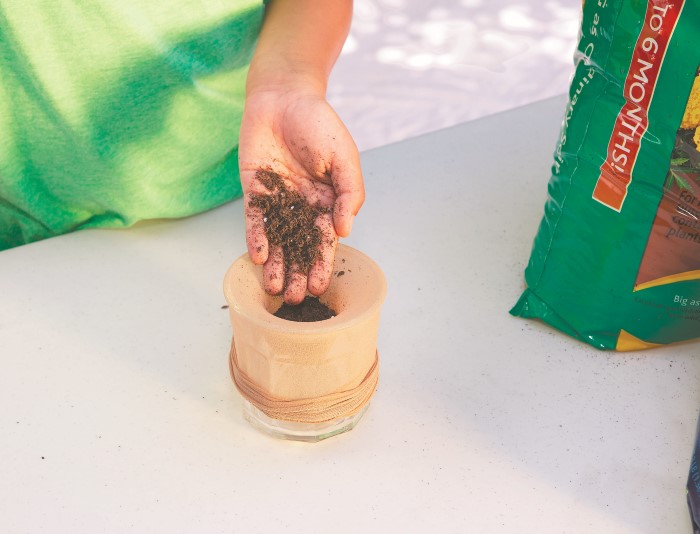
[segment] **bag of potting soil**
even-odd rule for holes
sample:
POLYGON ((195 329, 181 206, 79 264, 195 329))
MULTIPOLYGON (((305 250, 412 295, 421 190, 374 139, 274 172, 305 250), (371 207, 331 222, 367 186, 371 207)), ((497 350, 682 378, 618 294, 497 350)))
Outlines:
POLYGON ((601 349, 634 350, 698 338, 700 327, 700 0, 585 0, 574 76, 559 141, 556 147, 545 212, 525 274, 528 288, 510 313, 541 319, 566 333, 601 349))
POLYGON ((687 486, 687 498, 689 510, 693 527, 693 534, 700 534, 700 470, 699 466, 700 458, 700 419, 699 419, 697 428, 695 446, 694 446, 687 486))

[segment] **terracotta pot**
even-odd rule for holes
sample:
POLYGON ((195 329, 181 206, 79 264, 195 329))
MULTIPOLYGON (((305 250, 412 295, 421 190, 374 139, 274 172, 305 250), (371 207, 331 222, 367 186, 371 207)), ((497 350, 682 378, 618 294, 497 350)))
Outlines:
POLYGON ((386 281, 381 269, 366 255, 348 246, 338 245, 330 289, 319 299, 336 312, 337 316, 324 321, 305 323, 283 320, 272 315, 282 305, 282 298, 268 295, 262 288, 262 267, 253 265, 247 253, 234 262, 225 276, 224 293, 228 303, 233 333, 231 360, 234 380, 244 399, 244 414, 251 423, 265 432, 282 438, 315 441, 349 430, 357 423, 366 409, 377 379, 377 352, 376 347, 380 310, 386 294, 386 281))

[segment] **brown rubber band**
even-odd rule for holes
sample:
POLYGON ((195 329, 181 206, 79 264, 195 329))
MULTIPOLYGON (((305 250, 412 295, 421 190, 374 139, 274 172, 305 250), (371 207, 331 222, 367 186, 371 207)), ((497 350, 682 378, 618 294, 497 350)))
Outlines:
POLYGON ((232 340, 229 362, 229 367, 232 379, 242 396, 269 417, 280 420, 307 423, 321 423, 353 415, 361 410, 370 399, 376 388, 378 381, 378 353, 372 366, 360 384, 355 388, 314 398, 287 400, 265 394, 258 387, 239 367, 234 343, 232 340))

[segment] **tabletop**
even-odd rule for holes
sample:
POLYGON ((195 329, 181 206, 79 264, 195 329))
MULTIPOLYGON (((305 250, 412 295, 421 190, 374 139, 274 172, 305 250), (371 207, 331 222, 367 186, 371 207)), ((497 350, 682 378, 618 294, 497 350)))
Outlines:
POLYGON ((523 288, 523 272, 543 208, 552 154, 565 106, 563 96, 362 153, 367 200, 346 243, 370 255, 384 270, 389 285, 379 332, 380 382, 367 413, 353 431, 313 444, 277 440, 257 432, 241 416, 241 400, 229 377, 227 361, 231 330, 222 290, 223 273, 245 249, 242 200, 185 220, 149 222, 127 230, 88 230, 0 252, 0 533, 344 532, 605 533, 690 533, 685 488, 700 399, 700 345, 693 343, 628 354, 600 352, 540 324, 508 315, 523 288))

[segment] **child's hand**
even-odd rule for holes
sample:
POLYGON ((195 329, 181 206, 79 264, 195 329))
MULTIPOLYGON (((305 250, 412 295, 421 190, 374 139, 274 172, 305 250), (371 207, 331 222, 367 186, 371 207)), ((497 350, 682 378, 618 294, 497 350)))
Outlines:
POLYGON ((351 136, 339 118, 322 95, 308 89, 275 88, 249 93, 242 121, 239 150, 241 177, 244 193, 247 246, 252 262, 263 265, 265 291, 271 294, 280 294, 284 289, 284 301, 290 304, 301 303, 307 291, 317 296, 325 292, 330 283, 338 236, 345 237, 349 235, 353 221, 364 200, 364 190, 358 151, 351 136), (319 216, 315 222, 324 235, 319 258, 307 273, 293 267, 285 274, 281 247, 270 247, 265 234, 261 210, 249 206, 252 194, 269 194, 268 190, 255 177, 257 169, 271 169, 285 179, 286 186, 297 191, 304 196, 309 204, 330 208, 330 212, 319 216))

